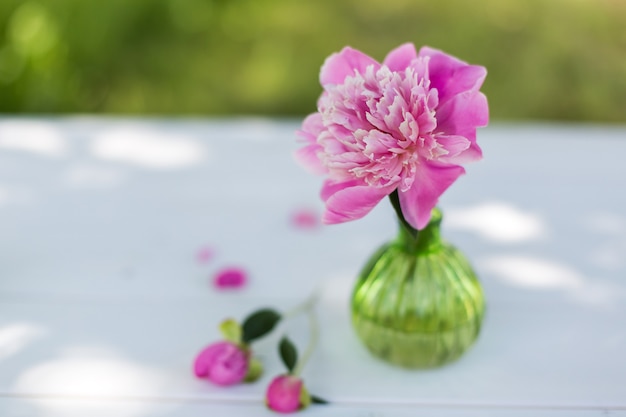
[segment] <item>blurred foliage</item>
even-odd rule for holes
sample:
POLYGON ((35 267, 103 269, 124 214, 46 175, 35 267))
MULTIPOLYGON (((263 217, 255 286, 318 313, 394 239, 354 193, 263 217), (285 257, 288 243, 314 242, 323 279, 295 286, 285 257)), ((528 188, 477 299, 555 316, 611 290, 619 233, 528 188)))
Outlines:
POLYGON ((442 49, 469 62, 485 65, 490 71, 484 89, 490 100, 492 119, 546 119, 626 122, 626 0, 613 0, 171 0, 1 0, 0 5, 0 112, 85 112, 139 114, 193 114, 198 115, 249 114, 300 115, 313 111, 319 94, 318 71, 326 56, 348 44, 380 60, 391 48, 408 41, 442 49))

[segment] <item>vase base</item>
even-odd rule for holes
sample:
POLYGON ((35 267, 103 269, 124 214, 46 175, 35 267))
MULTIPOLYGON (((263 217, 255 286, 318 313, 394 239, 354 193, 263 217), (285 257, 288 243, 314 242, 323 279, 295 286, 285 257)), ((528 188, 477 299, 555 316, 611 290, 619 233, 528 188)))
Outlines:
POLYGON ((460 357, 475 341, 480 331, 482 316, 450 330, 431 333, 404 332, 380 325, 365 318, 353 315, 352 319, 354 327, 359 337, 373 355, 392 364, 407 368, 423 369, 436 368, 454 361, 460 357))

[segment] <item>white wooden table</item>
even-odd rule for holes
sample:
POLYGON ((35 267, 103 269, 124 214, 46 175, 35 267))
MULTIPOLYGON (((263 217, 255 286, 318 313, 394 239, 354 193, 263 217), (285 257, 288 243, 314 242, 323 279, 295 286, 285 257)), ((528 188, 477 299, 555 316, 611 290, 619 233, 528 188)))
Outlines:
POLYGON ((0 118, 0 416, 274 416, 262 404, 266 384, 282 370, 275 347, 276 339, 285 330, 302 349, 308 340, 304 322, 291 321, 255 348, 266 364, 265 376, 255 384, 222 389, 192 376, 191 363, 198 349, 219 338, 216 326, 225 317, 241 318, 264 305, 288 310, 318 287, 322 294, 318 310, 322 327, 320 344, 304 374, 309 390, 332 401, 332 405, 311 407, 302 415, 370 417, 415 416, 455 417, 486 416, 511 417, 534 416, 565 417, 626 416, 626 127, 567 125, 494 125, 478 133, 486 159, 476 164, 442 197, 445 236, 466 252, 479 273, 488 298, 488 312, 479 342, 458 362, 434 371, 408 371, 388 366, 369 356, 350 328, 347 302, 356 273, 373 250, 395 234, 395 217, 386 200, 362 221, 307 229, 294 227, 289 217, 300 208, 322 212, 318 196, 321 179, 308 174, 292 160, 297 122, 260 119, 194 120, 72 118, 56 119, 0 118), (233 264, 249 271, 249 285, 240 291, 218 292, 209 283, 216 271, 233 264), (207 245, 215 251, 209 262, 198 262, 196 252, 207 245))

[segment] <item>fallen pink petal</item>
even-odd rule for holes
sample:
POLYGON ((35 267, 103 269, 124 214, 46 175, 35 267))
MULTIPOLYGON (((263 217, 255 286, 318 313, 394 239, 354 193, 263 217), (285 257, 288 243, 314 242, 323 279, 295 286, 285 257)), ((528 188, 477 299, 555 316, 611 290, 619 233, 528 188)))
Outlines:
POLYGON ((197 262, 202 264, 207 263, 212 260, 215 254, 215 252, 213 248, 209 246, 203 246, 198 250, 196 254, 196 258, 197 262))
POLYGON ((309 230, 317 228, 320 224, 320 215, 315 211, 311 209, 298 209, 292 214, 291 219, 291 223, 295 228, 305 230, 309 230))
POLYGON ((213 285, 219 289, 236 289, 244 287, 248 281, 248 277, 247 273, 244 269, 237 267, 231 267, 220 270, 216 273, 213 279, 213 285))

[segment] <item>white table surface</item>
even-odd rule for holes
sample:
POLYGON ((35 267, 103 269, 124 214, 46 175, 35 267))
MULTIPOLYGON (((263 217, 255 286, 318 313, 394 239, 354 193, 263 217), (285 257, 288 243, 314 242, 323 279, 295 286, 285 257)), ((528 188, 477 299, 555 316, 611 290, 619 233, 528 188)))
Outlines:
POLYGON ((0 416, 274 416, 261 404, 266 384, 282 370, 275 347, 277 336, 286 331, 301 348, 307 343, 306 325, 297 319, 282 326, 276 334, 254 345, 267 367, 259 383, 222 389, 192 376, 190 367, 197 350, 220 337, 216 325, 225 317, 241 318, 264 305, 288 310, 319 287, 322 295, 317 309, 322 327, 320 343, 303 375, 309 390, 332 401, 332 405, 310 407, 302 415, 372 417, 432 416, 437 417, 626 416, 626 126, 494 124, 478 133, 486 159, 468 167, 468 172, 441 198, 445 237, 463 250, 474 264, 487 294, 488 312, 480 339, 460 361, 433 371, 409 371, 389 366, 369 356, 349 326, 348 301, 357 271, 374 249, 395 234, 395 216, 386 200, 364 219, 341 225, 303 229, 292 226, 290 216, 301 208, 322 212, 318 196, 321 179, 308 174, 292 160, 297 122, 260 119, 196 120, 0 117, 0 416), (250 284, 240 291, 219 292, 210 285, 210 278, 229 264, 249 271, 250 284), (206 245, 215 251, 211 261, 199 263, 195 254, 206 245))

